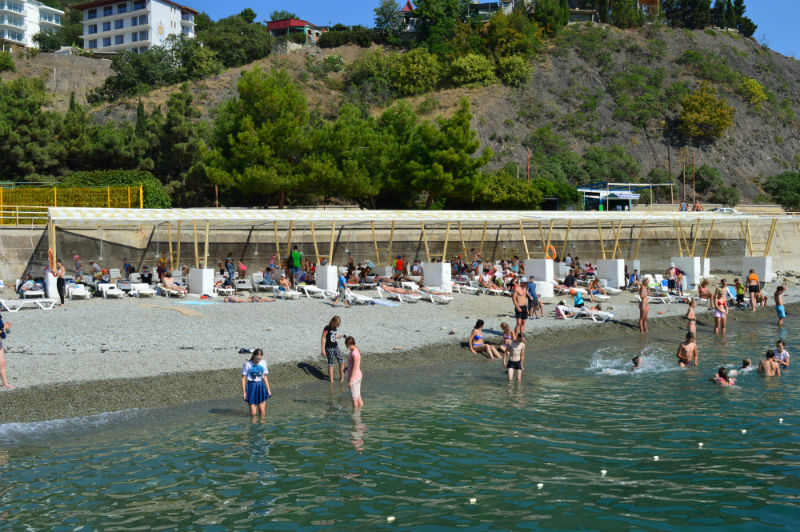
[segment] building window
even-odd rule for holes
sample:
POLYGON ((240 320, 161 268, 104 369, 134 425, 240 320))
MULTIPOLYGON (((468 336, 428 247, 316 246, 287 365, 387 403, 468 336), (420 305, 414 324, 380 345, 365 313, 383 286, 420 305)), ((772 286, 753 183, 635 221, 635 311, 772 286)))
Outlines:
POLYGON ((143 0, 135 0, 133 4, 133 8, 134 12, 136 10, 145 9, 146 2, 143 0))
POLYGON ((131 26, 137 26, 138 24, 138 17, 134 17, 136 16, 132 17, 131 18, 131 26))
POLYGON ((103 9, 103 16, 111 16, 113 13, 113 6, 105 6, 103 9))
POLYGON ((87 11, 87 19, 93 19, 97 18, 97 9, 91 9, 87 11))
POLYGON ((148 31, 140 31, 139 34, 139 39, 140 41, 144 41, 148 40, 148 31))
POLYGON ((96 34, 98 30, 97 24, 92 24, 88 26, 88 34, 96 34))
POLYGON ((91 49, 96 49, 97 47, 97 40, 95 39, 91 39, 93 40, 89 40, 88 47, 91 49))
POLYGON ((127 4, 125 3, 121 3, 123 4, 118 4, 117 8, 117 12, 118 14, 125 13, 128 11, 127 4))
POLYGON ((138 32, 133 32, 131 35, 131 42, 138 42, 138 32))
POLYGON ((103 47, 107 47, 111 46, 111 38, 109 37, 105 37, 107 38, 103 38, 103 47))
MULTIPOLYGON (((23 13, 24 11, 24 6, 25 5, 12 2, 5 2, 6 9, 12 11, 19 13, 23 13)), ((2 6, 2 2, 0 2, 0 6, 2 6)))
POLYGON ((148 15, 141 15, 143 16, 139 16, 139 21, 138 19, 139 25, 146 25, 148 22, 148 15))
POLYGON ((114 21, 114 28, 117 29, 122 29, 124 26, 124 20, 122 19, 118 19, 114 21))
POLYGON ((192 33, 192 32, 191 28, 184 26, 182 28, 182 33, 185 35, 191 35, 192 33))
POLYGON ((111 27, 110 22, 105 22, 102 24, 102 28, 104 32, 110 31, 111 27))
POLYGON ((182 17, 181 15, 182 20, 192 22, 194 21, 193 15, 189 13, 182 13, 182 17))
POLYGON ((115 45, 120 45, 124 44, 124 35, 119 35, 115 36, 115 45))
POLYGON ((146 46, 142 46, 144 47, 139 48, 139 53, 145 53, 148 49, 148 47, 146 46))
POLYGON ((60 15, 58 15, 43 11, 39 12, 40 17, 40 21, 47 22, 55 24, 60 25, 61 23, 60 15))

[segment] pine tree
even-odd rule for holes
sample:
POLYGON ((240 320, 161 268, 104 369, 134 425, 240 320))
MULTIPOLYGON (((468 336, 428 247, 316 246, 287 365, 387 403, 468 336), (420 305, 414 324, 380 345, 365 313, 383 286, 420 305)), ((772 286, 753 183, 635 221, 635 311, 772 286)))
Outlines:
POLYGON ((599 0, 598 6, 599 18, 601 22, 606 23, 608 22, 609 6, 609 0, 599 0))

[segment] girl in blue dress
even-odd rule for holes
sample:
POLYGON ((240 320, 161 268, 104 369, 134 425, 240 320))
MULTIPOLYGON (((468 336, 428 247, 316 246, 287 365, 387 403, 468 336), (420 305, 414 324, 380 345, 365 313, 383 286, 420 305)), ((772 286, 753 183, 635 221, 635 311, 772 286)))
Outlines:
POLYGON ((243 398, 249 405, 251 416, 255 416, 257 412, 263 417, 265 414, 265 405, 266 401, 271 395, 270 387, 267 375, 268 371, 266 361, 263 360, 263 351, 260 349, 255 349, 250 359, 244 363, 242 370, 242 381, 243 398))

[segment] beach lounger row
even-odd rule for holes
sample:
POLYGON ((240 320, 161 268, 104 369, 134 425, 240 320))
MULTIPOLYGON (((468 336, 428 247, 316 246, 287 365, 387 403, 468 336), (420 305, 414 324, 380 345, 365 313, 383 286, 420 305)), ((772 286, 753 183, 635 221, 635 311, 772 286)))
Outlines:
POLYGON ((14 313, 26 307, 31 308, 38 308, 44 310, 51 310, 58 301, 51 299, 29 299, 7 300, 0 299, 0 308, 5 311, 14 313))

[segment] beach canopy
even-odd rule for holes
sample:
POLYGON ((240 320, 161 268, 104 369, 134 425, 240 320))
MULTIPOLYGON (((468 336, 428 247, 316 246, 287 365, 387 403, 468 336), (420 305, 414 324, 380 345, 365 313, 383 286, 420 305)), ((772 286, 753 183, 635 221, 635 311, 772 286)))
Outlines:
POLYGON ((248 228, 268 224, 335 222, 339 224, 369 223, 382 224, 399 223, 479 223, 500 224, 570 220, 574 223, 621 222, 654 222, 695 221, 699 219, 706 221, 730 222, 775 217, 770 215, 714 213, 710 211, 694 212, 606 211, 454 211, 331 209, 224 209, 216 208, 194 209, 124 209, 53 207, 49 209, 49 222, 63 229, 127 228, 158 225, 171 222, 207 223, 215 228, 248 228))

